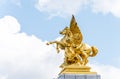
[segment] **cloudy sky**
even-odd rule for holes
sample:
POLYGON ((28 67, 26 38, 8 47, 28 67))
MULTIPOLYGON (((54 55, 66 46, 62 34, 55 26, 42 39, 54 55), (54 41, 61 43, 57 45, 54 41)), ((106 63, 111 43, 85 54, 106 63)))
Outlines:
POLYGON ((0 79, 52 79, 57 77, 57 75, 60 71, 59 65, 63 62, 64 53, 62 52, 61 51, 58 55, 56 52, 55 47, 54 45, 48 46, 47 47, 45 43, 48 41, 54 40, 60 37, 59 32, 61 30, 66 26, 69 26, 70 18, 71 20, 71 15, 74 14, 78 23, 80 29, 81 29, 83 36, 83 42, 87 43, 92 46, 93 45, 94 45, 99 48, 99 52, 97 56, 93 58, 89 58, 89 66, 91 66, 93 71, 95 71, 102 76, 102 79, 119 79, 120 69, 120 1, 118 0, 0 0, 0 79))

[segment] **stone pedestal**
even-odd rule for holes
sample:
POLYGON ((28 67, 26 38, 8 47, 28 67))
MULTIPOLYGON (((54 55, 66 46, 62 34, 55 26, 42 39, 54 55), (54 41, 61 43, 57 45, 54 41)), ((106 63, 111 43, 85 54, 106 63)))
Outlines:
POLYGON ((60 76, 56 79, 101 79, 100 75, 94 74, 61 74, 63 75, 58 75, 60 76))

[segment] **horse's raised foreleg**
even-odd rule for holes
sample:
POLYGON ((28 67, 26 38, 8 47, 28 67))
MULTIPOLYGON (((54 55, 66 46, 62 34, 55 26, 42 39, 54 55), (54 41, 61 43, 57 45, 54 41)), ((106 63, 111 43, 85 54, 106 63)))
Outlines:
POLYGON ((53 41, 52 42, 48 42, 45 44, 49 45, 52 44, 57 43, 57 41, 53 41))
POLYGON ((56 49, 58 54, 60 52, 59 47, 59 42, 57 41, 54 41, 46 43, 48 45, 56 43, 54 44, 56 44, 56 49))

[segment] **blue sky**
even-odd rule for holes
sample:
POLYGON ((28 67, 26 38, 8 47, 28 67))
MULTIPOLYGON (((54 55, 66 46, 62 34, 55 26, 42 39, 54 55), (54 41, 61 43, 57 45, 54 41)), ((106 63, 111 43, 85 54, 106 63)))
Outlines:
MULTIPOLYGON (((44 42, 47 41, 55 40, 56 38, 60 37, 59 31, 63 29, 65 26, 69 26, 69 23, 71 19, 72 14, 74 14, 77 22, 78 22, 79 27, 82 32, 83 36, 83 42, 87 43, 90 45, 94 45, 98 47, 99 51, 98 55, 94 58, 89 58, 91 63, 93 62, 93 61, 103 65, 111 66, 119 70, 120 66, 120 55, 119 51, 120 47, 120 18, 120 10, 119 5, 120 1, 118 0, 105 0, 107 1, 101 0, 75 0, 77 1, 69 0, 28 0, 3 0, 5 1, 0 0, 0 19, 2 19, 6 17, 4 16, 10 16, 6 18, 8 18, 10 18, 16 22, 20 25, 19 29, 17 31, 18 36, 16 37, 10 36, 9 34, 7 35, 1 32, 1 39, 3 39, 1 43, 1 44, 5 46, 5 48, 9 47, 8 49, 12 48, 8 45, 13 43, 10 43, 10 42, 14 42, 12 38, 17 39, 16 43, 16 45, 13 44, 13 47, 11 52, 16 50, 17 51, 18 50, 13 48, 17 48, 22 49, 25 47, 23 46, 28 46, 24 51, 19 52, 19 53, 23 52, 27 54, 20 55, 21 59, 24 56, 29 56, 29 59, 31 59, 31 56, 34 54, 34 50, 36 51, 35 56, 43 56, 42 62, 45 59, 51 58, 50 55, 44 57, 45 56, 37 53, 40 53, 36 50, 40 50, 39 51, 43 48, 44 50, 45 46, 49 50, 50 53, 52 49, 55 52, 54 46, 50 48, 46 46, 44 42), (17 42, 20 42, 22 47, 15 47, 19 45, 17 42), (29 49, 33 52, 30 53, 30 57, 28 51, 29 49), (10 37, 9 36, 11 37, 10 40, 3 40, 10 37), (7 42, 9 41, 9 44, 5 43, 7 42), (27 44, 25 42, 28 40, 27 44), (31 46, 29 47, 29 46, 29 42, 31 46), (43 47, 38 46, 43 45, 43 47), (35 49, 37 48, 35 47, 39 48, 41 49, 35 49)), ((14 74, 9 74, 5 68, 3 70, 5 73, 1 72, 0 79, 19 79, 14 77, 21 74, 20 73, 14 74), (3 74, 7 73, 7 76, 3 74)), ((45 79, 45 76, 41 77, 37 76, 39 77, 33 79, 41 78, 39 79, 45 79)), ((33 70, 37 75, 39 71, 36 72, 37 69, 33 69, 33 70)), ((1 31, 4 26, 3 27, 1 23, 0 29, 1 31)), ((7 29, 11 29, 11 27, 7 28, 6 26, 3 30, 7 29)), ((1 55, 7 51, 0 50, 2 52, 1 55)), ((3 62, 7 62, 11 63, 11 61, 9 62, 7 58, 6 60, 3 62)), ((51 65, 55 58, 52 55, 53 59, 51 63, 51 65)), ((38 63, 40 62, 38 57, 38 59, 34 60, 34 61, 38 60, 37 64, 38 63)), ((15 54, 19 56, 19 55, 16 51, 15 54)), ((55 56, 60 56, 62 55, 57 55, 55 54, 55 56)), ((59 66, 58 65, 58 64, 54 66, 55 67, 59 66)), ((22 79, 26 78, 25 77, 24 75, 22 79)), ((13 30, 16 27, 12 27, 13 30)), ((8 58, 12 58, 11 55, 8 58)), ((12 34, 13 35, 13 32, 9 32, 12 34)), ((31 73, 30 73, 26 75, 33 74, 31 73)), ((14 66, 13 63, 11 67, 14 66)), ((16 56, 12 57, 14 58, 15 57, 16 59, 16 56)), ((34 66, 37 65, 36 63, 34 66)), ((20 72, 24 72, 24 69, 23 71, 20 72)), ((2 63, 2 58, 1 61, 2 63)))

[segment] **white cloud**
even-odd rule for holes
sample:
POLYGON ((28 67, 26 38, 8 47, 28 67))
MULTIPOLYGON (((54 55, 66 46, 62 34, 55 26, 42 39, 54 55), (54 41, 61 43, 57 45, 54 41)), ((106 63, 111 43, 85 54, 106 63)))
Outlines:
POLYGON ((120 5, 120 0, 38 0, 38 1, 35 6, 36 6, 37 9, 41 12, 48 12, 46 13, 50 14, 50 18, 56 16, 63 16, 61 17, 71 16, 73 14, 77 14, 81 11, 80 10, 86 7, 90 7, 93 12, 96 13, 100 13, 98 12, 105 14, 111 13, 113 15, 117 17, 120 17, 120 7, 119 3, 120 5))
POLYGON ((81 7, 82 9, 84 5, 86 5, 88 0, 74 0, 76 1, 72 0, 38 0, 38 1, 35 6, 36 6, 37 9, 42 12, 46 12, 50 13, 50 15, 51 17, 56 16, 63 16, 61 17, 67 16, 71 16, 72 14, 76 14, 80 11, 81 7))
POLYGON ((91 5, 94 12, 102 12, 106 14, 107 12, 108 14, 111 8, 111 5, 110 0, 92 0, 93 4, 91 5))
POLYGON ((45 42, 33 35, 30 36, 23 32, 21 33, 19 33, 20 29, 20 25, 16 19, 14 17, 10 16, 6 16, 0 19, 0 79, 51 79, 57 75, 59 70, 60 69, 55 67, 58 67, 60 63, 57 62, 61 60, 60 58, 60 54, 59 56, 55 51, 54 47, 52 46, 46 46, 45 42), (59 60, 54 60, 57 59, 59 60))
MULTIPOLYGON (((20 7, 21 5, 21 0, 0 0, 0 7, 3 6, 8 6, 6 5, 12 4, 20 7)), ((9 7, 10 7, 10 6, 9 5, 9 7)), ((3 8, 4 7, 2 7, 2 8, 3 8)))
POLYGON ((119 79, 120 69, 120 68, 118 68, 113 66, 100 64, 92 64, 91 66, 93 69, 93 71, 97 71, 100 76, 101 74, 101 79, 119 79))
POLYGON ((93 12, 100 12, 106 14, 110 13, 117 17, 120 17, 120 7, 119 3, 120 5, 120 0, 92 0, 92 4, 91 4, 93 12))
POLYGON ((18 6, 21 6, 21 0, 11 0, 12 3, 18 6))
POLYGON ((16 33, 20 31, 20 25, 15 18, 14 18, 10 16, 5 16, 4 18, 0 19, 0 29, 1 27, 0 32, 5 33, 11 33, 9 34, 13 33, 16 33), (3 26, 4 26, 4 27, 3 28, 3 26))
POLYGON ((0 75, 0 79, 7 79, 7 76, 0 75))

